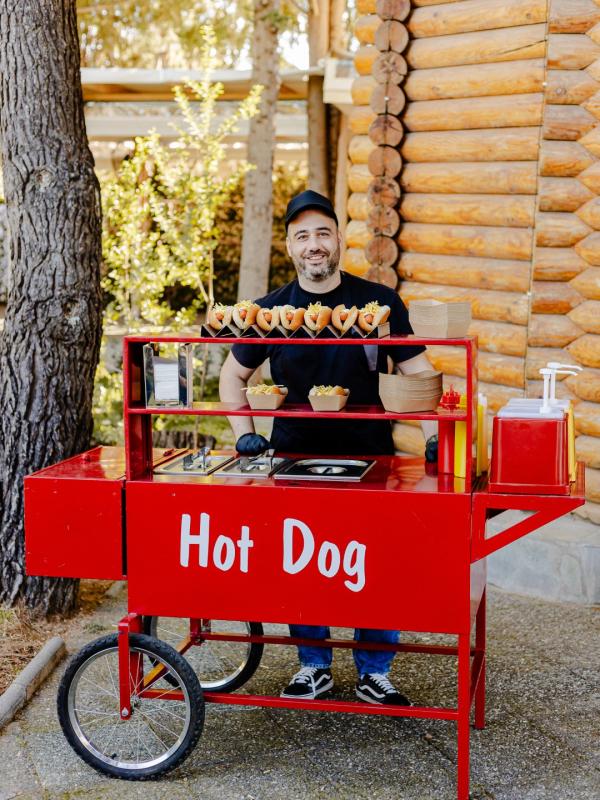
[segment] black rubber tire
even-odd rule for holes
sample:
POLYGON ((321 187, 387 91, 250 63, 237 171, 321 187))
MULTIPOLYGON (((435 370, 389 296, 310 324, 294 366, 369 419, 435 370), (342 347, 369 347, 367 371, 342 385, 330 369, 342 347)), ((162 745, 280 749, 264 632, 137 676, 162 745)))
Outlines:
MULTIPOLYGON (((244 685, 255 673, 261 661, 264 649, 264 645, 259 643, 251 643, 247 660, 240 672, 236 674, 233 678, 224 681, 218 686, 208 686, 203 683, 202 676, 196 672, 198 679, 203 690, 218 693, 225 693, 234 691, 244 685)), ((147 616, 143 618, 143 625, 144 631, 147 635, 157 638, 156 634, 158 617, 154 616, 147 616)), ((259 636, 263 636, 263 625, 259 622, 248 622, 250 634, 259 636)))
MULTIPOLYGON (((73 726, 69 711, 69 694, 73 680, 85 666, 86 662, 92 663, 92 659, 103 651, 113 651, 118 648, 118 634, 112 634, 91 642, 79 651, 69 662, 59 686, 57 701, 58 718, 65 737, 73 749, 85 762, 103 775, 115 778, 140 781, 154 779, 172 770, 187 758, 198 742, 204 725, 205 707, 203 693, 196 675, 186 660, 166 643, 143 634, 130 634, 129 639, 130 648, 142 650, 150 659, 158 657, 177 673, 187 692, 188 698, 189 723, 183 739, 175 751, 163 761, 150 767, 126 768, 107 763, 95 755, 82 742, 73 726)), ((136 713, 133 709, 132 719, 136 713)))

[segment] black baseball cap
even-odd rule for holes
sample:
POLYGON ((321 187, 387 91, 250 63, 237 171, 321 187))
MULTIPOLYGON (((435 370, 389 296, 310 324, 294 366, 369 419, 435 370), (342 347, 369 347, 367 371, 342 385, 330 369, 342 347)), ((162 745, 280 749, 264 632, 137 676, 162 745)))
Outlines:
POLYGON ((315 209, 320 211, 335 221, 337 226, 339 223, 334 208, 330 200, 326 197, 312 190, 306 190, 290 200, 286 209, 285 224, 286 232, 291 221, 300 213, 309 209, 315 209))

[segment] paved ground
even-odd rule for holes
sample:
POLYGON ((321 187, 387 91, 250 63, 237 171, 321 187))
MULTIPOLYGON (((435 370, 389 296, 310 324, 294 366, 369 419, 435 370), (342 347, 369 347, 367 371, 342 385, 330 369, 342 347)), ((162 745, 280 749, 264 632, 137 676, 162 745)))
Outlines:
MULTIPOLYGON (((179 769, 157 782, 138 784, 109 780, 91 770, 73 754, 60 732, 55 713, 56 690, 62 667, 0 737, 0 800, 54 800, 72 798, 111 800, 201 798, 205 800, 310 800, 323 797, 339 800, 455 800, 455 726, 449 722, 398 720, 219 706, 208 708, 204 732, 196 751, 179 769)), ((488 724, 484 731, 472 731, 472 800, 597 800, 600 796, 600 610, 533 600, 492 591, 489 612, 488 724)), ((453 702, 454 659, 403 655, 396 659, 394 679, 412 699, 423 705, 453 702)), ((247 687, 252 692, 276 693, 296 666, 291 649, 268 647, 260 668, 247 687)), ((125 602, 119 597, 108 599, 93 616, 73 627, 68 643, 71 653, 83 644, 113 629, 125 602)), ((350 653, 337 654, 335 672, 338 696, 351 698, 354 677, 350 653)))

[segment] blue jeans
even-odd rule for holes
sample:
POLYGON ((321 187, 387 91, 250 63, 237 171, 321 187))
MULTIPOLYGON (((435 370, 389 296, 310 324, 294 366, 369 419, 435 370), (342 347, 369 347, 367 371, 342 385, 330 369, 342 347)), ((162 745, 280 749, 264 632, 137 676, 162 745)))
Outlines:
MULTIPOLYGON (((353 654, 355 663, 359 676, 369 673, 388 674, 395 654, 393 651, 353 649, 353 654)), ((329 669, 332 662, 332 648, 328 647, 304 646, 298 646, 298 653, 301 666, 329 669)), ((396 644, 399 640, 399 632, 395 630, 363 629, 355 629, 354 636, 355 641, 379 643, 389 643, 396 644)), ((291 636, 298 638, 325 639, 330 637, 330 631, 328 627, 323 626, 289 625, 291 636)))

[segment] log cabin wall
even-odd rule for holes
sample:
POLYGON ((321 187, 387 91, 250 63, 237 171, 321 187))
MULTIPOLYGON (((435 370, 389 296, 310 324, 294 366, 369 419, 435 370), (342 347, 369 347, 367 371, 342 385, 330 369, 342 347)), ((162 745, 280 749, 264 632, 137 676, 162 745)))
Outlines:
MULTIPOLYGON (((411 0, 358 0, 356 78, 352 91, 354 107, 349 121, 351 132, 346 270, 393 285, 400 276, 399 292, 406 303, 416 298, 472 301, 474 321, 470 332, 479 336, 481 389, 486 395, 494 412, 511 396, 540 396, 539 368, 549 360, 581 364, 586 371, 561 383, 560 394, 572 397, 575 407, 578 457, 586 462, 588 503, 582 513, 600 523, 600 0, 411 0)), ((457 388, 462 388, 462 352, 430 347, 431 360, 457 388)), ((398 424, 394 436, 399 450, 421 452, 424 444, 418 426, 398 424)))

